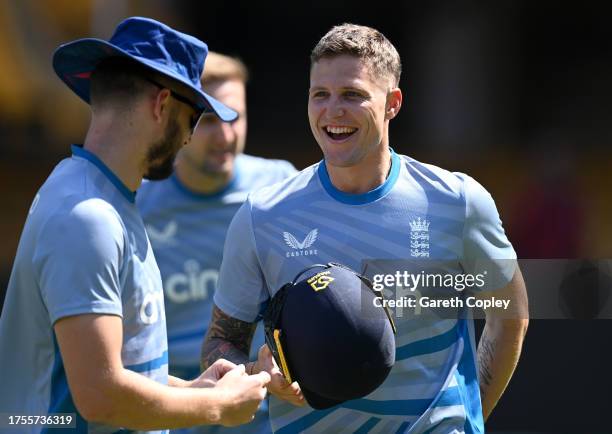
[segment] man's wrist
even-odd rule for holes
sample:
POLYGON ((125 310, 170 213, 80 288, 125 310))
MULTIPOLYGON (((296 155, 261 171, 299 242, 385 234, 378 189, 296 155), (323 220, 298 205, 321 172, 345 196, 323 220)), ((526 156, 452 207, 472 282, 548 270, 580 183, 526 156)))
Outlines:
POLYGON ((245 367, 245 370, 248 375, 253 375, 259 373, 260 371, 256 365, 257 363, 257 361, 250 361, 252 362, 248 362, 245 367))
POLYGON ((185 380, 182 379, 174 376, 169 375, 168 378, 168 385, 171 387, 175 387, 184 388, 191 387, 191 385, 193 381, 185 380))

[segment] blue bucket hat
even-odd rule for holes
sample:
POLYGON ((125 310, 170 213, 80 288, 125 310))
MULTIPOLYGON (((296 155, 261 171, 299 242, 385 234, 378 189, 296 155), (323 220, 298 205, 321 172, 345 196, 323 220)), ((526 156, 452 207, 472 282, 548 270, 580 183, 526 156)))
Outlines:
POLYGON ((84 38, 61 45, 55 52, 53 58, 53 66, 60 79, 82 99, 90 104, 90 76, 100 61, 113 57, 129 58, 176 83, 175 91, 188 99, 203 112, 214 113, 223 121, 233 121, 238 117, 237 113, 209 95, 203 92, 200 81, 208 49, 205 43, 194 37, 177 31, 155 20, 141 17, 130 17, 120 23, 109 41, 93 38, 84 38))

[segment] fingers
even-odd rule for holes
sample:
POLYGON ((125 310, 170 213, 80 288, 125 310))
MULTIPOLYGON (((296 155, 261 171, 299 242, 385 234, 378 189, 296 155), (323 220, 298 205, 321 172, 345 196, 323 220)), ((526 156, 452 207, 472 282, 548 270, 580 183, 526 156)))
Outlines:
POLYGON ((258 373, 253 375, 248 375, 245 370, 245 365, 241 364, 232 369, 218 382, 218 386, 224 388, 227 392, 227 415, 222 423, 227 426, 233 426, 239 424, 246 423, 253 419, 254 414, 267 393, 266 386, 270 383, 271 379, 270 374, 264 371, 258 373))
POLYGON ((265 343, 260 349, 258 353, 258 359, 260 359, 264 364, 272 366, 276 366, 276 362, 271 351, 265 343))
POLYGON ((258 358, 262 358, 261 357, 264 353, 265 349, 268 349, 267 344, 263 343, 258 350, 257 355, 258 353, 258 358))
POLYGON ((243 364, 239 364, 233 368, 228 371, 223 377, 224 378, 234 378, 244 376, 246 375, 245 369, 245 365, 243 364))
POLYGON ((258 353, 265 357, 272 357, 272 354, 267 344, 263 344, 260 348, 260 349, 258 353))
POLYGON ((301 395, 302 394, 301 389, 298 383, 294 381, 294 382, 288 385, 287 389, 297 395, 301 395))
POLYGON ((219 379, 221 377, 222 377, 228 372, 237 367, 237 365, 230 361, 223 359, 219 359, 213 363, 212 367, 217 371, 219 379))
POLYGON ((262 388, 266 386, 271 382, 271 378, 270 374, 265 371, 262 371, 257 374, 252 375, 251 378, 254 378, 260 382, 262 388))
POLYGON ((306 402, 300 387, 298 383, 296 382, 289 383, 280 372, 278 374, 272 375, 272 380, 268 386, 268 390, 277 397, 290 403, 297 406, 302 406, 306 404, 306 402))
POLYGON ((304 406, 306 403, 304 396, 301 392, 296 392, 295 390, 285 389, 284 391, 277 393, 273 394, 278 398, 284 400, 296 406, 304 406))
POLYGON ((218 366, 229 367, 229 369, 231 369, 237 367, 238 365, 228 360, 222 358, 217 360, 213 363, 214 366, 218 366))
POLYGON ((275 367, 275 368, 271 369, 270 372, 272 384, 275 387, 280 389, 284 389, 290 386, 292 384, 287 381, 287 380, 279 369, 275 367))
POLYGON ((287 394, 291 395, 297 399, 297 401, 304 401, 304 397, 300 387, 298 383, 296 382, 292 382, 285 390, 287 394))
POLYGON ((303 406, 307 403, 306 402, 300 387, 298 383, 294 381, 291 385, 291 390, 295 393, 295 397, 297 398, 296 402, 294 402, 294 404, 299 406, 303 406))

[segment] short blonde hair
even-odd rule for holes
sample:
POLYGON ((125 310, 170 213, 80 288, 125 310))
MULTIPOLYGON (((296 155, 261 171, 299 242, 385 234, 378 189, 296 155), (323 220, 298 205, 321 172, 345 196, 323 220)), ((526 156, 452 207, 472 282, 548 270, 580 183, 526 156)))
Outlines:
POLYGON ((374 78, 382 75, 390 78, 394 86, 398 86, 401 74, 401 62, 399 54, 391 42, 379 31, 370 27, 346 23, 334 27, 319 41, 311 53, 311 67, 322 58, 329 58, 342 55, 350 55, 362 59, 369 67, 374 78))
POLYGON ((245 64, 240 59, 233 57, 210 51, 206 59, 203 73, 201 77, 202 85, 205 86, 213 82, 220 81, 224 81, 232 79, 236 79, 246 84, 248 80, 248 70, 245 64))

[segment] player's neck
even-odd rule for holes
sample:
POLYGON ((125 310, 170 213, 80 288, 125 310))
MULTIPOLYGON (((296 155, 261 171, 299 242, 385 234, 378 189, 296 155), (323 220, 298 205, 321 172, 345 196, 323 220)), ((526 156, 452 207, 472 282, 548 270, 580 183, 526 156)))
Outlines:
POLYGON ((145 156, 142 150, 146 147, 138 143, 141 139, 132 131, 107 118, 92 120, 84 142, 84 148, 98 157, 123 183, 129 190, 136 191, 142 182, 143 175, 142 162, 145 156))
POLYGON ((189 190, 195 193, 202 194, 214 194, 224 189, 231 181, 235 170, 226 171, 217 173, 205 173, 191 165, 183 159, 179 159, 175 167, 175 173, 181 183, 189 190))
POLYGON ((356 194, 364 194, 377 188, 385 182, 391 169, 391 154, 388 146, 384 146, 382 152, 374 152, 367 155, 362 161, 355 165, 350 167, 343 167, 333 166, 326 163, 326 167, 331 181, 335 188, 345 193, 356 194))

